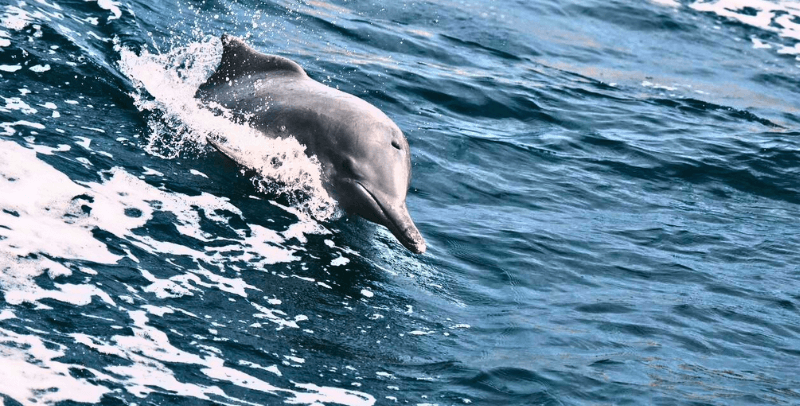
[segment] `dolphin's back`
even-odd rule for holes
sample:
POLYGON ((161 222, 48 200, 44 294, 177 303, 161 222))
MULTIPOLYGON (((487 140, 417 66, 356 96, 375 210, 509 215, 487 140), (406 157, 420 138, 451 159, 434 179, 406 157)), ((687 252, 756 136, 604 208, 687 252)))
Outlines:
POLYGON ((326 111, 325 99, 330 101, 332 89, 309 78, 301 66, 292 60, 280 56, 261 53, 250 47, 238 38, 224 34, 222 38, 223 51, 220 63, 216 71, 198 90, 195 96, 202 100, 215 102, 232 112, 237 119, 247 119, 253 127, 261 131, 268 136, 298 135, 300 141, 313 149, 314 137, 303 136, 309 134, 314 135, 324 132, 328 128, 316 128, 325 120, 309 120, 310 113, 326 111))
POLYGON ((263 54, 253 49, 238 38, 226 34, 222 36, 223 52, 220 64, 214 74, 200 87, 200 91, 206 90, 212 87, 239 79, 245 76, 251 76, 256 74, 267 75, 279 75, 293 77, 304 78, 308 76, 299 64, 281 56, 263 54))
POLYGON ((254 127, 268 136, 278 136, 293 135, 314 154, 318 153, 317 146, 320 137, 333 137, 336 126, 357 123, 379 123, 391 121, 376 107, 355 96, 327 86, 310 78, 298 63, 280 56, 264 54, 251 48, 241 40, 226 34, 222 37, 223 53, 220 64, 216 71, 198 90, 196 96, 202 100, 215 102, 231 111, 237 119, 245 119, 254 127))

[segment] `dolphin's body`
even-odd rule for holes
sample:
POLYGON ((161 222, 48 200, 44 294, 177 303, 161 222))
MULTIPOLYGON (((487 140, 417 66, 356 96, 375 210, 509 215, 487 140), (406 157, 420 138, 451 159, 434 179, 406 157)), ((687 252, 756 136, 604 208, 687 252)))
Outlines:
MULTIPOLYGON (((376 107, 359 98, 324 85, 310 78, 298 64, 283 57, 258 53, 238 38, 223 35, 223 55, 218 69, 198 91, 196 96, 202 100, 217 102, 232 112, 237 118, 248 121, 251 126, 270 137, 293 136, 306 147, 306 153, 317 157, 322 167, 326 189, 346 212, 357 214, 368 220, 387 227, 403 246, 416 253, 423 253, 426 249, 425 242, 408 213, 405 200, 411 177, 410 151, 407 141, 398 126, 376 107)), ((222 152, 237 160, 224 146, 210 141, 222 152)))

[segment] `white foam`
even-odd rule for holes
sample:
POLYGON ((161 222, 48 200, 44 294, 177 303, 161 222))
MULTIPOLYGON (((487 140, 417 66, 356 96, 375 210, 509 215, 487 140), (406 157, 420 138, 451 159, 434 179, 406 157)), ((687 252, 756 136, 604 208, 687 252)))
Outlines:
POLYGON ((204 178, 208 178, 209 177, 205 174, 201 172, 194 169, 191 169, 190 172, 192 175, 204 177, 204 178))
POLYGON ((86 285, 81 289, 73 285, 58 285, 55 291, 46 291, 33 282, 33 278, 48 270, 51 277, 71 274, 71 270, 56 262, 40 256, 32 260, 33 255, 46 254, 50 257, 69 259, 82 259, 100 263, 115 263, 119 257, 108 252, 104 244, 93 238, 90 226, 81 221, 79 205, 71 199, 86 191, 64 175, 37 159, 34 151, 22 147, 15 143, 0 140, 0 190, 4 191, 0 197, 0 238, 0 270, 0 286, 5 290, 6 300, 12 303, 20 303, 48 297, 76 304, 85 304, 93 294, 108 299, 95 286, 86 285))
POLYGON ((51 69, 49 64, 44 64, 46 65, 35 65, 29 68, 29 70, 30 70, 37 73, 42 73, 50 70, 51 69))
POLYGON ((7 98, 0 96, 0 98, 3 98, 5 102, 5 106, 0 107, 0 111, 8 112, 14 110, 19 111, 26 115, 35 114, 37 113, 37 110, 33 108, 29 105, 17 97, 7 98))
MULTIPOLYGON (((800 3, 793 0, 779 0, 775 1, 761 0, 716 0, 712 1, 699 1, 689 6, 697 11, 709 12, 767 31, 776 33, 782 37, 800 41, 800 25, 794 21, 800 20, 800 3), (751 12, 745 13, 745 9, 755 10, 755 16, 751 12)), ((781 49, 793 49, 793 45, 781 49)), ((784 53, 793 53, 784 50, 784 53)))
MULTIPOLYGON (((210 400, 209 395, 239 402, 244 400, 234 398, 228 395, 218 387, 183 383, 177 380, 164 363, 191 365, 199 367, 202 374, 211 379, 229 382, 239 387, 274 395, 282 394, 290 397, 284 403, 316 405, 326 403, 359 406, 373 405, 376 401, 370 394, 331 387, 322 387, 311 384, 294 384, 303 391, 280 388, 241 371, 225 366, 225 361, 217 355, 222 350, 208 351, 204 357, 173 347, 165 333, 147 324, 148 320, 146 312, 140 311, 128 311, 133 323, 132 327, 133 335, 125 336, 118 335, 111 338, 110 343, 84 334, 72 334, 75 342, 111 357, 117 357, 127 360, 126 364, 106 367, 106 370, 123 378, 118 380, 109 377, 105 378, 121 385, 130 393, 138 397, 143 397, 159 389, 171 392, 176 395, 206 400, 210 400)), ((280 376, 280 371, 275 367, 265 368, 247 361, 239 361, 240 365, 268 371, 280 376)))
MULTIPOLYGON (((210 248, 206 251, 199 251, 195 249, 169 242, 158 241, 148 237, 133 235, 128 230, 144 225, 152 216, 155 211, 149 202, 159 202, 159 210, 172 212, 178 221, 175 225, 180 233, 204 242, 223 240, 201 231, 198 211, 202 210, 209 219, 226 225, 228 220, 215 212, 225 211, 241 215, 241 211, 226 200, 206 193, 196 196, 190 196, 165 192, 146 183, 119 169, 113 169, 109 180, 102 184, 90 184, 95 200, 92 213, 95 222, 102 228, 128 240, 139 248, 151 253, 160 254, 186 255, 205 262, 221 266, 230 260, 230 252, 237 252, 241 259, 251 263, 257 268, 272 264, 297 260, 293 254, 294 250, 279 246, 285 239, 273 231, 257 225, 250 225, 250 231, 235 230, 241 238, 238 242, 225 238, 226 245, 210 248), (142 215, 134 218, 119 215, 127 209, 137 209, 142 215)), ((233 281, 226 281, 227 286, 243 286, 233 281)), ((205 270, 199 270, 202 275, 209 276, 205 270)), ((241 292, 241 288, 236 288, 236 292, 241 292)))
POLYGON ((5 107, 0 107, 0 111, 9 111, 16 110, 21 112, 26 115, 35 114, 37 113, 37 110, 33 108, 18 97, 7 98, 0 96, 4 99, 5 103, 5 107))
POLYGON ((46 128, 43 124, 37 123, 32 122, 24 120, 13 122, 0 123, 0 127, 3 131, 0 135, 10 136, 16 134, 15 126, 24 126, 37 129, 42 130, 46 128))
POLYGON ((17 31, 24 29, 32 20, 32 19, 28 12, 18 7, 10 5, 6 7, 4 14, 0 18, 0 26, 17 31))
POLYGON ((250 263, 257 269, 266 267, 267 265, 297 261, 299 257, 294 256, 295 250, 279 246, 274 244, 285 240, 279 234, 274 231, 258 225, 251 225, 251 232, 249 236, 245 236, 242 244, 224 246, 216 248, 219 254, 215 257, 221 258, 224 253, 245 249, 245 251, 240 257, 250 263))
POLYGON ((781 54, 796 55, 800 55, 800 43, 798 43, 791 47, 785 46, 783 46, 779 49, 778 49, 777 53, 781 54))
POLYGON ((82 126, 80 128, 88 130, 93 131, 100 133, 105 133, 105 130, 98 128, 94 127, 82 126))
POLYGON ((343 266, 349 263, 350 261, 351 260, 341 255, 331 260, 331 266, 343 266))
POLYGON ((274 374, 280 377, 283 376, 279 369, 277 365, 273 365, 269 367, 264 367, 258 364, 244 360, 240 360, 238 363, 243 366, 247 366, 251 368, 264 370, 274 374))
POLYGON ((6 47, 10 46, 11 43, 9 39, 10 35, 7 31, 3 30, 0 30, 0 48, 6 47))
POLYGON ((16 305, 24 302, 28 302, 32 303, 42 299, 48 298, 75 305, 82 306, 91 303, 93 296, 96 296, 111 306, 115 306, 114 302, 109 295, 97 287, 89 284, 61 284, 55 283, 56 290, 35 288, 31 291, 15 290, 6 293, 6 300, 9 304, 16 305))
POLYGON ((90 148, 91 140, 91 139, 84 137, 77 136, 73 138, 79 141, 74 142, 80 146, 87 150, 92 151, 91 146, 90 148))
POLYGON ((671 91, 675 91, 678 90, 677 87, 664 85, 650 82, 648 81, 643 81, 641 85, 644 87, 650 87, 656 89, 671 91))
POLYGON ((43 0, 35 0, 39 3, 55 9, 58 10, 62 10, 62 8, 56 3, 48 3, 47 1, 43 0))
POLYGON ((51 349, 47 347, 42 339, 36 336, 19 334, 0 328, 0 359, 2 363, 0 370, 0 393, 26 406, 49 404, 65 401, 71 401, 81 403, 98 403, 103 395, 109 392, 107 388, 90 383, 81 378, 74 378, 70 368, 86 369, 100 376, 103 374, 80 365, 65 364, 55 360, 65 355, 62 347, 51 349))
POLYGON ((753 48, 756 49, 767 49, 772 48, 772 46, 759 40, 758 38, 752 36, 751 40, 753 43, 753 48))
POLYGON ((651 2, 664 6, 670 7, 677 8, 681 6, 681 4, 674 0, 650 0, 651 2))
POLYGON ((278 325, 277 330, 280 330, 286 327, 293 328, 299 328, 297 322, 303 320, 294 320, 280 316, 286 316, 286 313, 280 310, 267 308, 256 303, 251 303, 251 305, 257 309, 261 313, 256 313, 252 316, 259 319, 263 318, 266 319, 275 324, 278 325))
MULTIPOLYGON (((87 1, 95 1, 98 5, 102 9, 110 11, 112 15, 108 17, 108 20, 118 19, 122 16, 122 12, 120 8, 120 2, 112 0, 84 0, 87 1)), ((96 23, 93 25, 97 25, 96 23)))
MULTIPOLYGON (((238 278, 224 277, 199 264, 203 262, 220 268, 233 259, 246 261, 258 269, 274 263, 295 261, 294 250, 280 246, 286 240, 282 235, 258 225, 251 225, 249 230, 234 229, 240 239, 223 239, 201 231, 199 211, 203 212, 207 219, 227 226, 227 219, 216 212, 221 211, 242 215, 240 211, 226 200, 207 194, 191 196, 163 191, 118 168, 106 172, 107 181, 76 184, 64 175, 36 158, 36 152, 9 141, 0 141, 0 201, 0 258, 0 285, 6 293, 7 300, 14 303, 31 302, 47 297, 79 305, 86 304, 95 296, 110 304, 112 300, 94 285, 57 285, 54 291, 43 290, 32 281, 47 270, 52 277, 71 274, 71 270, 58 262, 47 258, 75 259, 99 263, 112 264, 123 258, 109 252, 105 244, 94 238, 91 230, 98 228, 124 239, 130 244, 155 255, 177 255, 191 257, 198 267, 168 279, 160 279, 143 269, 141 274, 152 283, 146 290, 161 298, 183 296, 203 288, 213 288, 247 298, 247 291, 259 290, 238 278), (227 244, 203 250, 135 234, 131 230, 144 226, 157 210, 173 213, 176 228, 182 234, 202 242, 223 241, 227 244), (80 209, 83 204, 92 208, 88 215, 80 209), (84 198, 74 198, 81 195, 90 196, 91 200, 84 198), (135 211, 135 216, 125 215, 135 211)), ((48 153, 57 149, 36 149, 48 153)), ((295 325, 295 321, 285 321, 295 325)))
POLYGON ((145 167, 142 168, 144 169, 143 176, 156 176, 163 177, 164 175, 163 173, 145 166, 145 167))
POLYGON ((303 389, 310 392, 294 392, 294 398, 285 400, 285 403, 292 404, 298 404, 319 405, 325 403, 333 403, 345 405, 360 406, 369 406, 375 404, 375 399, 370 395, 360 392, 344 389, 328 387, 322 387, 312 384, 295 383, 295 387, 303 389))

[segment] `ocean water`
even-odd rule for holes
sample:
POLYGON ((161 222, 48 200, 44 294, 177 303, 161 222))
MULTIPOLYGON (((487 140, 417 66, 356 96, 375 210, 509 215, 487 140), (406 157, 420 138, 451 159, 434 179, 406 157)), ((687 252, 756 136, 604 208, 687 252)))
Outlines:
POLYGON ((800 3, 778 0, 539 1, 433 0, 423 2, 198 0, 0 0, 0 405, 374 405, 800 404, 800 36, 800 3), (322 188, 318 166, 293 139, 267 140, 192 96, 219 63, 222 33, 237 35, 262 52, 282 55, 300 63, 312 78, 375 103, 402 128, 411 146, 413 174, 407 205, 429 246, 426 255, 409 254, 384 228, 342 214, 322 188), (208 135, 223 135, 249 146, 252 167, 242 169, 205 144, 208 135))

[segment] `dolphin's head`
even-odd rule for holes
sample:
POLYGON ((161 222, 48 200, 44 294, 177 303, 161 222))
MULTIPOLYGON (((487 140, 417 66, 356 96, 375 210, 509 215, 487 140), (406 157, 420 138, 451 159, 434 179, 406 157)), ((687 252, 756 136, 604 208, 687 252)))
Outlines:
POLYGON ((329 180, 340 206, 347 212, 356 214, 370 221, 384 226, 389 229, 401 244, 414 253, 420 254, 426 252, 426 243, 410 216, 405 201, 411 177, 411 162, 408 142, 397 125, 376 108, 370 106, 372 114, 363 114, 345 121, 334 130, 337 141, 337 152, 327 154, 333 159, 330 163, 329 180))

